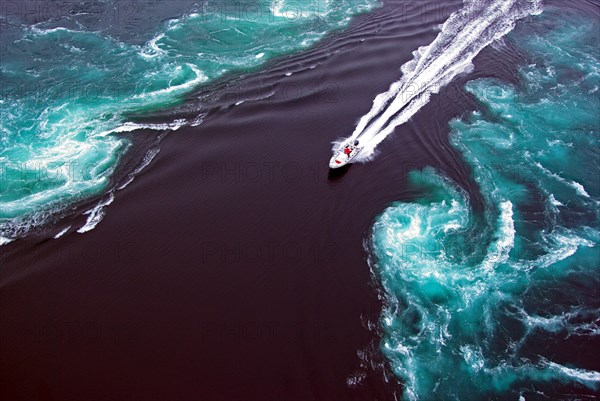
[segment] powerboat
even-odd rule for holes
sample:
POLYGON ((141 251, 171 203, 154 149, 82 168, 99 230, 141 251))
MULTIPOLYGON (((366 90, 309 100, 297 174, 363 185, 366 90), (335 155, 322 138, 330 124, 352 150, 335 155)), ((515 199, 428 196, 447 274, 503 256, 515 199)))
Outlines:
POLYGON ((336 169, 344 166, 350 163, 357 155, 363 148, 359 145, 358 139, 353 142, 346 142, 341 145, 331 159, 328 166, 332 169, 336 169))

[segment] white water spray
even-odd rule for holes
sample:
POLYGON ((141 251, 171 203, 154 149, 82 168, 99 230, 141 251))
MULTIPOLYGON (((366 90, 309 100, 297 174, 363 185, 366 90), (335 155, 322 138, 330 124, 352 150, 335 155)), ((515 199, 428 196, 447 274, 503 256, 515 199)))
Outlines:
POLYGON ((379 95, 374 99, 372 109, 361 118, 351 137, 334 142, 333 151, 337 151, 341 143, 358 139, 365 148, 355 159, 362 162, 370 160, 374 154, 377 145, 393 132, 395 127, 406 122, 424 106, 428 103, 432 95, 448 84, 459 74, 470 72, 473 67, 472 60, 486 47, 511 31, 518 20, 527 16, 542 13, 541 0, 495 0, 485 1, 465 0, 463 8, 452 14, 444 24, 440 33, 432 43, 415 51, 413 60, 402 66, 403 77, 391 85, 388 91, 379 95))

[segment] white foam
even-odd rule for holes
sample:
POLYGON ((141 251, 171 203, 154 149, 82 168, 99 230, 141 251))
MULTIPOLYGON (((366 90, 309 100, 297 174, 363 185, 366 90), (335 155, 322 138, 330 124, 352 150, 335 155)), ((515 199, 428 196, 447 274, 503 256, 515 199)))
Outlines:
POLYGON ((588 198, 590 197, 586 190, 585 189, 580 183, 573 181, 572 180, 571 185, 576 191, 579 195, 584 197, 588 198))
POLYGON ((556 371, 557 371, 570 378, 580 382, 600 382, 600 372, 582 369, 570 368, 548 360, 543 360, 544 364, 556 371))
POLYGON ((499 222, 498 238, 488 249, 489 252, 482 264, 484 270, 489 270, 506 261, 514 245, 515 235, 515 230, 513 216, 512 203, 509 201, 505 201, 500 204, 501 212, 499 222))
POLYGON ((367 161, 371 159, 378 144, 394 131, 395 127, 406 122, 428 102, 433 94, 437 93, 457 76, 472 71, 472 60, 488 45, 501 38, 513 29, 516 21, 528 15, 539 13, 541 5, 538 1, 532 2, 521 0, 496 0, 491 3, 485 2, 466 2, 463 8, 449 17, 438 36, 429 46, 421 47, 414 52, 414 59, 402 66, 403 77, 391 85, 388 91, 375 97, 371 110, 360 119, 353 133, 348 139, 335 142, 334 153, 337 149, 337 143, 359 139, 364 148, 358 161, 367 161))
POLYGON ((14 241, 14 239, 3 237, 0 236, 0 246, 5 245, 14 241))
POLYGON ((586 198, 590 198, 590 196, 585 189, 581 184, 575 181, 569 181, 557 174, 551 171, 546 168, 539 162, 535 162, 534 165, 544 172, 547 175, 573 188, 576 192, 579 195, 586 198))
MULTIPOLYGON (((188 63, 187 66, 195 73, 195 78, 184 83, 177 85, 170 86, 166 88, 133 96, 133 99, 136 99, 161 96, 175 92, 183 92, 193 88, 209 79, 200 70, 193 65, 188 63)), ((177 70, 181 70, 180 66, 177 70)))
POLYGON ((121 185, 116 189, 120 190, 123 189, 131 183, 139 173, 149 165, 159 152, 161 148, 155 147, 148 150, 144 157, 142 161, 129 175, 127 180, 121 185))
POLYGON ((198 126, 203 123, 205 115, 204 114, 200 114, 193 120, 188 124, 193 127, 194 127, 198 126))
POLYGON ((95 207, 83 213, 89 215, 86 222, 82 227, 77 230, 78 233, 84 233, 93 230, 100 222, 104 218, 105 212, 105 207, 111 204, 114 200, 114 194, 112 191, 105 200, 101 200, 95 207))
POLYGON ((67 233, 71 226, 68 226, 52 237, 55 239, 57 239, 61 237, 66 233, 67 233))
POLYGON ((30 27, 31 31, 39 35, 45 35, 51 33, 59 32, 61 31, 74 33, 77 32, 64 27, 48 28, 47 29, 39 28, 35 25, 30 27))
POLYGON ((553 194, 550 194, 549 196, 549 200, 551 204, 552 205, 556 207, 560 206, 564 206, 564 204, 559 201, 555 198, 553 194))
POLYGON ((158 41, 164 38, 165 34, 161 33, 155 37, 146 44, 149 49, 144 49, 139 53, 145 58, 154 58, 162 55, 166 53, 166 51, 160 48, 157 44, 158 41))
POLYGON ((600 335, 600 328, 596 320, 589 322, 585 320, 586 315, 598 316, 599 309, 587 309, 583 307, 575 307, 570 311, 548 317, 534 315, 530 315, 522 308, 518 310, 522 316, 522 321, 526 323, 530 332, 533 328, 555 333, 562 331, 566 331, 569 336, 595 336, 600 335))
POLYGON ((485 361, 480 347, 470 346, 471 345, 460 346, 460 351, 466 363, 470 366, 472 370, 476 372, 480 370, 484 367, 485 361))
POLYGON ((397 239, 402 242, 407 240, 412 239, 421 235, 421 231, 420 227, 421 223, 421 220, 419 216, 415 216, 411 221, 409 227, 404 230, 399 231, 397 234, 397 239))
POLYGON ((132 132, 133 131, 144 129, 160 131, 167 131, 165 130, 175 131, 188 123, 185 119, 178 119, 171 123, 165 124, 140 124, 131 122, 127 122, 115 128, 99 133, 98 136, 105 136, 114 133, 132 132))

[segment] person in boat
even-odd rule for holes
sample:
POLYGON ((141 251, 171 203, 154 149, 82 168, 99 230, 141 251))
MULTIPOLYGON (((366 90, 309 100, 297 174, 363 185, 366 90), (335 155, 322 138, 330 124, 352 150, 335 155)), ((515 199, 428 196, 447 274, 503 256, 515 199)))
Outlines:
POLYGON ((357 148, 359 144, 359 140, 355 140, 353 144, 353 146, 351 146, 348 144, 345 146, 344 151, 348 158, 350 158, 350 156, 353 150, 357 148))
POLYGON ((352 152, 352 150, 353 150, 357 148, 359 144, 359 140, 355 140, 353 144, 354 147, 353 147, 348 144, 345 145, 344 150, 344 154, 346 154, 349 159, 352 152))
POLYGON ((352 151, 350 147, 351 146, 346 145, 345 150, 344 148, 344 153, 346 154, 349 159, 350 157, 351 151, 352 151))

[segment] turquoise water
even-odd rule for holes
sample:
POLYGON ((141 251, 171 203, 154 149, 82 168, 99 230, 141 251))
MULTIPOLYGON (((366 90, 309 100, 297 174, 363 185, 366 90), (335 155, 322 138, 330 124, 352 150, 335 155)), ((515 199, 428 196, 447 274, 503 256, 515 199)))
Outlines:
POLYGON ((142 128, 173 130, 196 121, 178 121, 165 125, 139 125, 127 117, 179 105, 186 94, 229 73, 243 73, 257 68, 272 59, 308 48, 329 33, 347 25, 351 17, 378 6, 374 0, 314 1, 291 2, 261 1, 231 1, 208 3, 158 27, 152 39, 141 45, 126 43, 101 33, 64 27, 57 21, 11 27, 10 43, 3 43, 0 77, 3 92, 0 101, 0 237, 13 238, 25 235, 31 228, 38 226, 81 200, 100 195, 112 189, 111 179, 120 160, 132 143, 118 134, 142 128))
POLYGON ((528 64, 520 67, 518 86, 492 79, 471 80, 465 88, 478 102, 478 110, 451 122, 451 143, 462 155, 478 185, 484 208, 475 207, 468 194, 433 168, 410 173, 410 184, 422 194, 417 200, 393 204, 377 218, 372 231, 371 248, 374 272, 383 289, 385 305, 380 322, 383 338, 380 346, 398 380, 403 384, 403 400, 568 399, 600 391, 600 376, 592 356, 597 348, 599 299, 596 294, 600 284, 600 243, 599 115, 600 57, 597 22, 591 17, 551 9, 510 35, 509 42, 528 56, 528 64))

